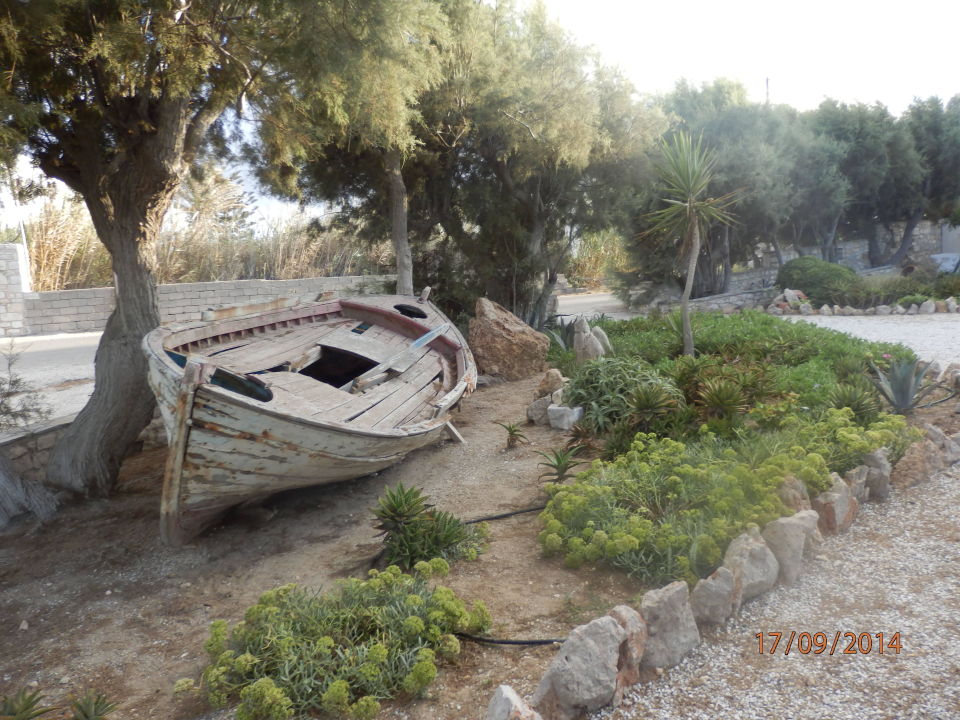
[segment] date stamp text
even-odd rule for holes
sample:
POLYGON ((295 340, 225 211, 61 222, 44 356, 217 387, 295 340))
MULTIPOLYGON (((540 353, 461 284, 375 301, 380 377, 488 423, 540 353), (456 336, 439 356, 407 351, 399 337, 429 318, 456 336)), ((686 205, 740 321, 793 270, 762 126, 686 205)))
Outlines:
POLYGON ((831 635, 823 632, 760 632, 755 635, 757 642, 758 654, 775 654, 781 651, 785 656, 792 653, 820 655, 826 653, 830 655, 841 654, 851 655, 862 654, 900 654, 902 647, 900 632, 886 634, 882 632, 872 633, 860 633, 837 631, 831 635))

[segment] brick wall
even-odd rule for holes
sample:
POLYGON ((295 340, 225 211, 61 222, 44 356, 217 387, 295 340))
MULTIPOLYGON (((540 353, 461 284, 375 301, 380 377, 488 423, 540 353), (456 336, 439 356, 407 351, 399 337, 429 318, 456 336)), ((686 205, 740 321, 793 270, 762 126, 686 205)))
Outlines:
MULTIPOLYGON (((16 260, 16 245, 0 244, 0 337, 33 334, 44 334, 101 330, 114 307, 114 288, 101 288, 44 292, 23 292, 20 282, 20 265, 16 260)), ((157 288, 162 323, 199 319, 202 311, 213 306, 242 304, 275 297, 314 296, 322 292, 335 291, 346 293, 379 292, 396 279, 394 275, 307 278, 292 280, 252 280, 162 285, 157 288)))

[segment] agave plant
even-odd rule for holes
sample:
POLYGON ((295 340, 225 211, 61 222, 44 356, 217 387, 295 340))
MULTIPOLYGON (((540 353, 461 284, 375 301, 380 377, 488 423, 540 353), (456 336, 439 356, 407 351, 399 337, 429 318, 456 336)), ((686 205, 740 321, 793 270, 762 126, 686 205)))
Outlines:
POLYGON ((575 447, 556 450, 546 453, 538 451, 535 452, 545 458, 545 462, 538 463, 538 466, 545 466, 547 469, 538 477, 542 478, 546 477, 553 482, 562 482, 569 477, 572 469, 577 466, 583 464, 582 461, 575 460, 575 456, 581 451, 582 446, 573 446, 575 447))
POLYGON ((633 427, 645 431, 649 430, 651 425, 654 421, 671 413, 683 405, 682 395, 672 387, 664 383, 655 384, 651 383, 638 386, 632 391, 627 400, 629 421, 633 427))
MULTIPOLYGON (((896 413, 907 415, 920 406, 922 400, 940 386, 935 383, 923 385, 923 380, 929 368, 929 362, 911 361, 893 361, 886 373, 871 363, 872 370, 876 376, 873 380, 874 384, 896 413)), ((947 398, 936 401, 941 402, 947 398)))
POLYGON ((585 450, 596 450, 596 439, 591 427, 581 422, 575 424, 570 428, 565 446, 568 449, 579 446, 585 450))
POLYGON ((730 420, 746 410, 746 400, 742 389, 734 381, 723 378, 715 378, 703 382, 698 403, 706 417, 710 418, 730 420))
POLYGON ((117 708, 117 704, 108 700, 104 694, 90 690, 84 695, 71 703, 71 709, 73 713, 72 720, 101 720, 111 713, 117 708))

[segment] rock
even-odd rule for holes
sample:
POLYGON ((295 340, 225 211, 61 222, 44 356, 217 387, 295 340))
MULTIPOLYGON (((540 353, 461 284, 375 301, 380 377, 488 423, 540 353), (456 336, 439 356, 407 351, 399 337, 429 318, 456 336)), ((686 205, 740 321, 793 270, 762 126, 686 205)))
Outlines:
POLYGON ((762 531, 762 536, 767 546, 776 559, 779 567, 778 577, 779 581, 786 585, 793 585, 800 576, 807 534, 807 529, 804 523, 795 519, 795 515, 777 519, 767 524, 762 531))
POLYGON ((954 297, 952 296, 944 301, 946 308, 946 312, 953 313, 957 312, 958 304, 954 297))
POLYGON ((477 376, 477 387, 489 387, 504 382, 503 378, 496 376, 482 374, 477 376))
POLYGON ((478 298, 475 309, 475 316, 469 322, 469 344, 481 373, 501 375, 508 380, 522 379, 543 371, 550 342, 547 336, 536 331, 500 305, 485 298, 478 298))
POLYGON ((581 316, 577 318, 574 324, 574 340, 573 344, 576 357, 577 363, 581 364, 604 356, 605 352, 603 347, 598 339, 591 331, 589 324, 586 319, 581 316))
POLYGON ((814 314, 814 307, 809 303, 805 302, 800 304, 799 309, 800 314, 805 316, 814 314))
POLYGON ((550 425, 548 409, 553 403, 552 396, 548 396, 540 398, 536 400, 528 406, 526 414, 529 421, 537 425, 550 425))
POLYGON ((920 304, 918 310, 918 314, 933 314, 936 310, 936 303, 931 300, 927 300, 920 304))
POLYGON ((563 401, 564 388, 561 388, 552 393, 551 398, 553 402, 551 404, 562 405, 563 401))
POLYGON ((573 425, 577 423, 582 419, 584 412, 583 407, 580 406, 573 408, 561 405, 550 404, 547 409, 548 420, 551 427, 555 429, 566 431, 571 429, 573 425))
POLYGON ((542 678, 530 704, 543 716, 551 720, 572 720, 609 704, 612 700, 616 691, 621 644, 627 639, 627 633, 613 617, 604 616, 576 628, 570 633, 542 678))
POLYGON ((829 316, 833 315, 833 312, 829 305, 825 304, 821 306, 819 311, 820 315, 824 315, 829 316))
POLYGON ((805 532, 804 553, 804 557, 811 557, 815 555, 823 539, 818 527, 819 523, 819 517, 817 512, 811 509, 798 512, 791 516, 791 520, 802 526, 805 532))
POLYGON ((29 629, 29 625, 28 621, 24 620, 20 622, 19 629, 19 630, 24 631, 28 630, 29 629))
POLYGON ((603 329, 595 326, 591 328, 591 332, 599 342, 604 351, 605 354, 612 354, 613 350, 612 345, 607 335, 603 329))
POLYGON ((894 306, 893 305, 892 314, 897 315, 904 315, 908 312, 900 305, 898 304, 894 306))
MULTIPOLYGON (((948 312, 946 302, 937 300, 939 301, 935 301, 935 312, 940 313, 944 313, 948 312)), ((922 307, 921 310, 922 312, 922 307)))
POLYGON ((808 510, 811 508, 810 500, 808 491, 804 483, 799 479, 792 475, 786 476, 777 490, 778 495, 785 506, 795 511, 808 510))
POLYGON ((645 649, 648 635, 647 625, 640 614, 629 605, 617 605, 608 614, 626 631, 626 637, 620 647, 616 688, 612 703, 615 706, 620 704, 627 689, 640 681, 640 666, 645 649))
POLYGON ((914 303, 910 305, 906 312, 906 315, 917 315, 919 311, 918 305, 914 303))
POLYGON ((960 461, 960 444, 949 437, 939 428, 930 424, 924 424, 924 428, 927 438, 933 442, 942 452, 944 464, 948 466, 960 461))
POLYGON ((641 613, 647 624, 648 634, 647 642, 642 661, 643 666, 658 668, 670 667, 677 664, 687 653, 699 645, 700 635, 689 602, 689 595, 686 583, 682 581, 677 581, 662 588, 649 591, 642 596, 641 613))
POLYGON ((833 312, 834 315, 839 316, 845 315, 844 311, 842 307, 838 305, 834 305, 832 308, 833 312))
POLYGON ((548 370, 540 382, 535 393, 535 398, 540 398, 549 395, 563 387, 565 379, 559 370, 553 368, 548 370))
POLYGON ((735 538, 728 547, 722 564, 733 573, 742 601, 746 601, 759 595, 773 587, 778 577, 779 567, 777 559, 765 543, 756 526, 751 526, 749 530, 735 538))
POLYGON ((848 485, 837 475, 832 472, 833 482, 831 489, 822 493, 811 500, 812 509, 819 514, 819 528, 823 534, 836 534, 845 532, 850 526, 858 513, 859 503, 851 494, 848 485))
POLYGON ((728 619, 739 605, 740 599, 735 591, 735 580, 733 572, 725 567, 721 566, 710 575, 699 580, 690 595, 690 605, 695 619, 699 625, 710 624, 721 624, 728 619))
POLYGON ((858 503, 864 503, 869 497, 870 490, 867 482, 870 471, 869 467, 865 465, 860 465, 848 471, 843 477, 849 488, 852 496, 857 499, 858 503))
POLYGON ((784 313, 783 309, 777 305, 772 304, 767 307, 766 312, 771 315, 778 316, 782 316, 784 313))
POLYGON ((800 303, 802 299, 797 291, 788 288, 783 291, 783 300, 789 304, 800 303))
POLYGON ((855 316, 862 315, 862 311, 859 310, 849 305, 843 307, 843 311, 842 314, 846 316, 855 316))
POLYGON ((886 316, 891 314, 892 310, 889 305, 880 305, 876 307, 876 315, 881 316, 886 316))
POLYGON ((873 307, 870 307, 863 311, 863 314, 867 316, 873 316, 877 314, 877 308, 873 307))
POLYGON ((876 501, 882 501, 889 497, 891 473, 892 469, 888 457, 888 452, 886 448, 881 448, 865 455, 862 462, 869 469, 865 480, 869 499, 876 501))
POLYGON ((508 685, 500 685, 491 699, 486 712, 485 720, 542 720, 542 716, 530 708, 528 704, 508 685))
POLYGON ((943 468, 943 459, 940 448, 929 438, 925 438, 910 445, 904 454, 893 468, 890 477, 890 483, 900 487, 908 487, 925 481, 943 468))

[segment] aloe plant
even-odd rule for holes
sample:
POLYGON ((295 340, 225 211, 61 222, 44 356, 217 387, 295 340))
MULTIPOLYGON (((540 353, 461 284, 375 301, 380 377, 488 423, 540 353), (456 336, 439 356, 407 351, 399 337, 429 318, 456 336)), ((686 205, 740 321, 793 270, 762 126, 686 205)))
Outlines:
POLYGON ((583 446, 578 446, 556 450, 546 453, 538 451, 535 452, 545 458, 545 462, 538 463, 538 466, 544 466, 548 469, 540 475, 541 478, 546 477, 550 480, 557 483, 562 482, 569 477, 571 470, 584 462, 575 459, 575 457, 581 450, 583 446))
POLYGON ((494 421, 496 422, 494 423, 504 428, 507 434, 506 443, 506 449, 513 449, 521 442, 527 441, 527 438, 518 424, 512 423, 503 423, 494 421))
POLYGON ((38 690, 29 692, 25 689, 22 689, 12 696, 3 696, 0 700, 0 717, 4 720, 34 720, 59 708, 41 706, 43 697, 38 690))
POLYGON ((117 703, 111 701, 102 693, 90 690, 83 696, 74 700, 71 704, 71 709, 73 713, 72 720, 101 720, 114 711, 117 707, 117 703))
POLYGON ((871 363, 872 369, 876 376, 873 380, 874 384, 896 413, 901 414, 908 414, 918 407, 920 402, 938 387, 937 383, 933 383, 923 386, 923 379, 931 364, 915 360, 911 361, 893 361, 887 373, 871 363))

